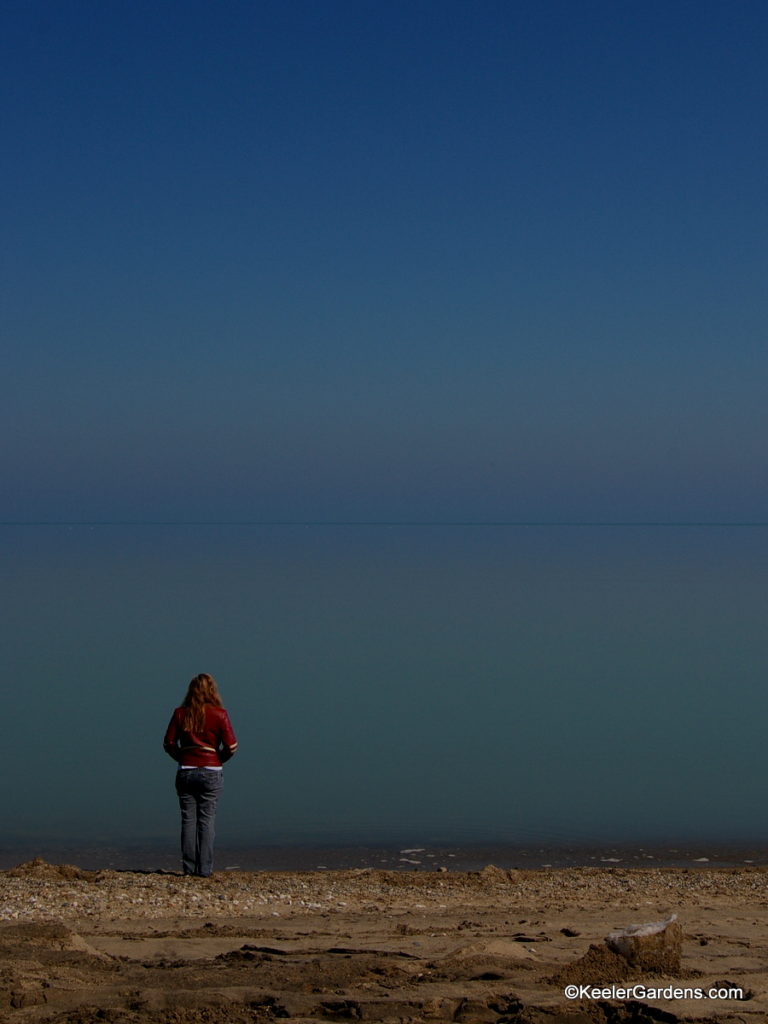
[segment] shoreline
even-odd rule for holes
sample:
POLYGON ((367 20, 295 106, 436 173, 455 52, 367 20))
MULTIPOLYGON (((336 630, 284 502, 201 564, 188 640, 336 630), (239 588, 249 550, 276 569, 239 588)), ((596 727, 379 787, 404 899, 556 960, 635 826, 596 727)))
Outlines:
MULTIPOLYGON (((768 843, 620 843, 555 845, 490 843, 446 844, 416 843, 359 844, 275 843, 254 844, 216 843, 215 870, 278 871, 379 869, 407 871, 446 868, 450 871, 481 870, 487 863, 513 869, 561 869, 592 866, 652 867, 715 867, 768 866, 768 843)), ((31 841, 0 845, 0 870, 6 870, 40 856, 48 862, 76 864, 90 870, 175 871, 179 865, 178 841, 175 835, 167 839, 140 843, 59 843, 31 841)))

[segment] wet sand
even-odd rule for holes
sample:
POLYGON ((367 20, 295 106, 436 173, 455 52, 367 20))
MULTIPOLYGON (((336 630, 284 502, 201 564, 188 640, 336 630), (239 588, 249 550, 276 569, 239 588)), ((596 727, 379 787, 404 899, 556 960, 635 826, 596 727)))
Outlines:
POLYGON ((223 872, 206 881, 162 873, 92 871, 35 861, 0 873, 0 1020, 17 1022, 227 1024, 281 1020, 301 1022, 353 1021, 572 1024, 717 1021, 721 1024, 768 1021, 768 868, 679 869, 602 867, 555 870, 504 870, 490 866, 478 872, 401 871, 223 872), (641 974, 629 967, 618 973, 589 953, 612 929, 668 917, 676 912, 684 934, 681 971, 672 977, 641 974), (565 998, 565 984, 644 986, 627 997, 565 998), (743 999, 673 998, 645 993, 671 987, 683 990, 741 987, 743 999))

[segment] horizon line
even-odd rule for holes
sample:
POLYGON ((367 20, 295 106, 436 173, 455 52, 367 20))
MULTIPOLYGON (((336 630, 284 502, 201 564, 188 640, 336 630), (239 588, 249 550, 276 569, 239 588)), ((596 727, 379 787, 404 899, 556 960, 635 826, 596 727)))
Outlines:
POLYGON ((21 527, 25 526, 48 527, 175 526, 240 526, 263 527, 379 527, 384 526, 397 527, 599 527, 768 527, 768 520, 515 520, 493 519, 476 520, 470 519, 437 520, 381 519, 335 519, 331 520, 313 519, 238 519, 182 520, 169 519, 35 520, 0 520, 0 527, 21 527))

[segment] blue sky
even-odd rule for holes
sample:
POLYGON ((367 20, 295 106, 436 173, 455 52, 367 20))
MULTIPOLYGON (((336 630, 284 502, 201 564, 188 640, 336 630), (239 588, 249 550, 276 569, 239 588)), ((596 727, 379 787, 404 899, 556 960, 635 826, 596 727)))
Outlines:
MULTIPOLYGON (((12 2, 4 4, 0 40, 3 374, 0 520, 7 524, 49 522, 768 522, 766 491, 766 138, 768 8, 754 2, 392 2, 12 2)), ((415 739, 397 726, 402 693, 376 660, 389 637, 392 673, 416 690, 422 736, 445 672, 451 678, 442 728, 453 736, 479 687, 510 694, 473 710, 461 819, 473 822, 472 797, 485 785, 488 823, 502 786, 482 733, 486 709, 505 721, 525 688, 522 760, 562 749, 568 722, 619 747, 667 742, 685 733, 679 793, 696 786, 697 735, 711 738, 718 692, 753 708, 765 653, 755 572, 765 555, 763 530, 682 534, 560 531, 548 542, 517 533, 392 533, 200 532, 56 532, 5 525, 2 540, 13 607, 12 664, 27 684, 22 710, 36 716, 63 679, 99 695, 93 716, 108 716, 129 679, 162 720, 191 674, 210 670, 252 722, 261 653, 270 725, 297 712, 287 693, 305 693, 308 663, 320 655, 326 704, 308 706, 337 746, 348 733, 336 724, 379 711, 395 750, 379 749, 360 785, 380 786, 385 755, 406 764, 415 739), (674 697, 671 732, 632 715, 638 666, 674 697), (531 723, 560 703, 560 732, 544 744, 531 723), (453 670, 486 640, 485 676, 453 670), (601 620, 612 608, 615 651, 605 663, 601 620), (622 692, 615 721, 606 709, 608 678, 622 692), (702 709, 696 735, 678 717, 691 705, 702 709), (557 637, 572 613, 583 642, 557 637), (508 635, 499 609, 515 609, 520 624, 508 635), (379 680, 358 700, 353 679, 379 680), (414 585, 423 556, 425 590, 414 585)), ((566 802, 535 787, 520 813, 521 827, 554 829, 566 802)), ((734 730, 710 779, 725 762, 753 771, 743 736, 734 730)), ((44 758, 26 801, 32 821, 44 787, 44 758)), ((600 764, 583 754, 583 786, 600 788, 600 764)), ((300 777, 321 755, 310 743, 291 769, 300 777)), ((747 788, 732 825, 743 832, 753 791, 747 788)), ((428 730, 436 781, 449 770, 428 730)), ((339 791, 329 759, 315 778, 339 791)), ((697 803, 686 820, 691 830, 706 821, 697 803)), ((146 784, 156 771, 146 742, 146 784)), ((285 821, 312 817, 302 804, 285 821)), ((291 787, 268 806, 284 806, 291 787)))
POLYGON ((766 80, 763 58, 768 18, 761 4, 657 3, 230 3, 10 4, 4 9, 3 82, 4 310, 7 376, 4 519, 193 518, 764 519, 766 514, 761 446, 766 204, 764 184, 766 80))

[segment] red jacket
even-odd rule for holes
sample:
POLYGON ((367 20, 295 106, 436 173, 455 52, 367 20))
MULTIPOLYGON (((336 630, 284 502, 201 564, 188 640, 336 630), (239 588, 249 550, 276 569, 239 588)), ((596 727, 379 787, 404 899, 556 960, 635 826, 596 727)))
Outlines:
POLYGON ((186 708, 182 706, 174 711, 164 737, 163 745, 166 752, 181 765, 193 767, 219 767, 233 756, 237 747, 237 742, 225 708, 205 705, 205 728, 197 733, 190 733, 183 729, 183 720, 186 708))

